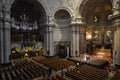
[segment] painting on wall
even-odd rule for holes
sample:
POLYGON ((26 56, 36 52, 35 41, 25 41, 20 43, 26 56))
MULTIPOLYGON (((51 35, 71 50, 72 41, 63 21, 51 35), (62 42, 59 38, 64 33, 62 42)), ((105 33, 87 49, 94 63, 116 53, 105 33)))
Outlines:
POLYGON ((100 43, 101 39, 100 36, 101 38, 100 31, 93 31, 93 37, 92 38, 94 43, 100 43))
POLYGON ((114 32, 112 30, 108 30, 107 32, 106 30, 105 37, 105 43, 112 43, 113 42, 113 38, 114 32))

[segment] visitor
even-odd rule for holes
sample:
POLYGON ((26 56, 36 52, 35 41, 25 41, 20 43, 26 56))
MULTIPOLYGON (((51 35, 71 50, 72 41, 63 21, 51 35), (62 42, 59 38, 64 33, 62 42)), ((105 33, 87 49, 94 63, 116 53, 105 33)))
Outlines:
POLYGON ((113 67, 115 67, 116 60, 116 56, 117 52, 115 49, 113 52, 113 67))
POLYGON ((90 55, 86 55, 86 62, 89 62, 90 60, 90 55))
POLYGON ((112 70, 110 68, 109 71, 108 76, 110 79, 114 77, 114 74, 112 70))
POLYGON ((64 76, 64 72, 62 68, 61 73, 62 78, 64 76))
POLYGON ((113 46, 111 46, 110 49, 110 53, 112 60, 113 58, 113 46))

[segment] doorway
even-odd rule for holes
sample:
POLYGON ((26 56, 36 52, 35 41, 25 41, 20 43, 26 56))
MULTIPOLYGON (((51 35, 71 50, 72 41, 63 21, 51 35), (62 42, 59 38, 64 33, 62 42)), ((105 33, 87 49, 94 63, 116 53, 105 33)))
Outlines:
POLYGON ((70 56, 70 45, 66 42, 59 42, 56 46, 56 55, 60 57, 58 58, 65 58, 70 56))

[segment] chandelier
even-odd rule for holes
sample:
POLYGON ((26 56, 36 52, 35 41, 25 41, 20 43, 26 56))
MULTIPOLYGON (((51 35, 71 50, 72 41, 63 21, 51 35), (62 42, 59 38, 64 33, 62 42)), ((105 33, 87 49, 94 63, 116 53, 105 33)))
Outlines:
MULTIPOLYGON (((12 20, 12 28, 14 28, 18 30, 21 30, 19 29, 24 30, 37 30, 38 28, 37 24, 37 20, 34 19, 34 17, 30 17, 32 16, 25 14, 27 13, 22 12, 24 13, 16 17, 13 17, 12 20)), ((24 9, 24 11, 25 11, 25 10, 24 9)))

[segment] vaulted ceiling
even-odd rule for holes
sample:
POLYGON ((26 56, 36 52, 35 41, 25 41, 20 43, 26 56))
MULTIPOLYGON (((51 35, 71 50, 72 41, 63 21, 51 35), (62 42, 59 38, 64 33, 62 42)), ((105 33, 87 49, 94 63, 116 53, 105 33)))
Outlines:
POLYGON ((11 7, 11 17, 13 17, 17 20, 19 20, 20 16, 24 14, 27 16, 28 16, 29 20, 34 20, 32 21, 36 20, 43 19, 46 17, 45 11, 43 7, 40 3, 35 0, 30 0, 32 1, 26 0, 15 0, 11 7))
POLYGON ((108 17, 108 15, 112 14, 112 5, 110 1, 111 0, 87 0, 83 1, 83 2, 80 7, 80 10, 81 16, 85 18, 85 20, 93 20, 91 19, 95 16, 99 16, 100 19, 104 21, 107 21, 105 19, 109 18, 108 17))

